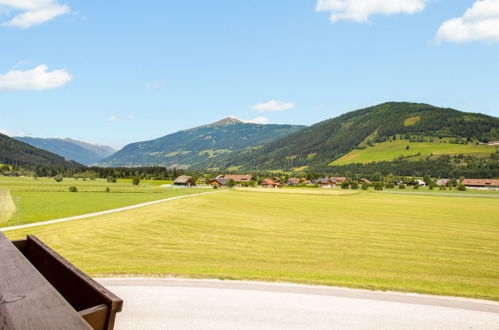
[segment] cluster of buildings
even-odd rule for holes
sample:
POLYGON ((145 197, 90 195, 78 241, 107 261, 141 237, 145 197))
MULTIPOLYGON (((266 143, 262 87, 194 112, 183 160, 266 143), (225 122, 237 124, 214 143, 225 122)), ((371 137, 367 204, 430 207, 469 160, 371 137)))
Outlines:
MULTIPOLYGON (((309 180, 305 178, 290 178, 284 181, 279 177, 261 179, 259 186, 266 188, 278 188, 284 186, 297 186, 313 184, 323 188, 334 188, 339 187, 348 179, 344 177, 327 177, 314 180, 309 180)), ((212 179, 206 180, 199 180, 203 183, 218 187, 245 186, 253 186, 257 185, 256 178, 252 175, 246 174, 242 175, 236 174, 229 174, 227 175, 220 175, 212 179)), ((485 190, 494 189, 499 190, 499 180, 495 179, 465 179, 460 183, 469 189, 474 189, 485 190)), ((174 185, 179 186, 196 186, 196 181, 193 177, 187 176, 180 176, 174 180, 174 185)), ((449 181, 448 179, 441 179, 436 181, 436 186, 446 186, 449 181)), ((414 185, 425 186, 425 181, 418 179, 413 182, 414 185)), ((360 183, 372 184, 369 180, 361 178, 360 183)), ((402 182, 398 182, 394 185, 402 184, 402 182)))

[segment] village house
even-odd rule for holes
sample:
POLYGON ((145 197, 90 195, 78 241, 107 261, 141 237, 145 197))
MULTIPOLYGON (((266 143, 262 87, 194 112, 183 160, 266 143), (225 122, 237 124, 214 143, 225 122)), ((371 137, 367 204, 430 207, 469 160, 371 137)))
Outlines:
POLYGON ((463 185, 470 189, 486 190, 491 189, 499 190, 499 180, 489 179, 464 179, 462 182, 463 185))
POLYGON ((222 187, 226 187, 229 182, 232 179, 222 178, 214 178, 216 179, 211 179, 209 180, 209 184, 212 186, 222 187))
POLYGON ((346 178, 344 177, 332 177, 330 178, 321 178, 313 181, 313 182, 323 188, 334 188, 346 181, 346 178))
POLYGON ((174 181, 174 185, 179 186, 196 186, 196 182, 192 177, 188 176, 178 176, 174 181))
POLYGON ((296 186, 300 184, 300 179, 296 178, 290 178, 286 183, 287 185, 292 186, 296 186))
POLYGON ((233 180, 236 184, 247 183, 248 183, 254 180, 254 177, 251 175, 246 174, 246 175, 229 174, 227 175, 220 175, 215 178, 218 179, 224 179, 233 180))
POLYGON ((436 185, 439 186, 446 186, 449 181, 449 179, 440 179, 436 181, 436 185))
POLYGON ((425 181, 419 179, 415 179, 417 180, 414 180, 414 185, 425 186, 426 186, 426 185, 425 181))
POLYGON ((261 184, 261 187, 266 188, 277 188, 281 186, 281 184, 270 179, 264 179, 261 184))

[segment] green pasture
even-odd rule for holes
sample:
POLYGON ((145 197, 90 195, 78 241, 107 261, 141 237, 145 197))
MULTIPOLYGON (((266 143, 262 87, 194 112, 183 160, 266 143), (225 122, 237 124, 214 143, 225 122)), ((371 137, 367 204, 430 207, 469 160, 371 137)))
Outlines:
POLYGON ((142 208, 93 218, 6 232, 11 239, 21 238, 28 234, 35 234, 76 265, 94 276, 139 275, 274 281, 280 281, 384 290, 392 290, 499 300, 499 204, 494 199, 408 194, 390 194, 371 191, 352 194, 332 193, 316 194, 303 193, 298 189, 284 193, 276 189, 271 192, 236 190, 172 201, 142 208))
POLYGON ((331 165, 342 165, 354 163, 366 163, 378 161, 388 161, 393 160, 399 157, 408 157, 413 156, 416 160, 430 155, 441 155, 448 154, 452 155, 459 154, 466 154, 478 156, 491 154, 497 150, 496 146, 469 144, 456 144, 440 142, 437 140, 434 142, 410 142, 407 140, 395 140, 397 141, 378 143, 374 147, 370 147, 360 150, 354 150, 330 164, 331 165), (409 145, 409 150, 405 149, 409 145), (421 156, 415 156, 419 153, 421 156))
POLYGON ((31 223, 97 212, 172 197, 196 193, 210 191, 205 189, 172 189, 158 187, 165 181, 158 183, 147 181, 135 186, 130 182, 109 183, 105 180, 100 179, 87 181, 64 178, 62 182, 56 182, 52 179, 43 178, 37 179, 21 177, 0 177, 0 227, 6 227, 21 224, 31 223), (69 192, 69 186, 76 186, 79 192, 69 192), (111 192, 105 191, 108 186, 111 192))

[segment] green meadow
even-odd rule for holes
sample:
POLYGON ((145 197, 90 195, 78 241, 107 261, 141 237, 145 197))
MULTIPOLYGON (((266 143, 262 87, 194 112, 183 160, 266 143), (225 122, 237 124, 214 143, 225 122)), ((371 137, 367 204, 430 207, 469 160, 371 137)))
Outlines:
POLYGON ((409 157, 414 156, 413 159, 418 159, 432 155, 442 155, 447 154, 452 155, 459 154, 463 154, 479 156, 481 155, 485 156, 493 153, 497 150, 497 146, 469 144, 456 144, 440 142, 437 140, 434 142, 410 142, 407 140, 395 140, 397 141, 378 143, 373 147, 369 147, 361 150, 354 150, 333 162, 329 165, 344 165, 354 163, 366 163, 378 161, 390 161, 400 157, 409 157), (405 148, 409 146, 408 150, 405 148))
POLYGON ((43 178, 39 179, 16 177, 0 177, 0 205, 2 212, 0 216, 0 227, 5 227, 86 214, 172 197, 202 192, 206 192, 206 189, 171 189, 158 187, 162 183, 142 182, 136 186, 126 180, 116 183, 110 183, 105 180, 99 179, 86 181, 64 178, 62 182, 56 182, 52 179, 43 178), (79 192, 69 192, 69 186, 76 186, 79 192), (107 187, 110 191, 106 192, 107 187))
POLYGON ((275 281, 279 281, 384 290, 390 290, 480 298, 499 301, 499 205, 494 198, 479 198, 463 195, 392 194, 372 191, 352 193, 310 193, 310 189, 281 191, 277 189, 270 192, 235 190, 171 201, 141 208, 87 219, 6 232, 11 239, 21 238, 28 234, 34 234, 83 270, 95 276, 137 275, 275 281))

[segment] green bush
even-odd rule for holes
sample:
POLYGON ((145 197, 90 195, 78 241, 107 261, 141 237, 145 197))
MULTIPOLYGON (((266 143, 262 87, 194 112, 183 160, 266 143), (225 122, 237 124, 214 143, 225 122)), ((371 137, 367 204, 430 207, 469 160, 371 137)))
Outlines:
POLYGON ((132 179, 132 184, 135 185, 139 185, 140 181, 140 179, 136 177, 132 179))
POLYGON ((357 182, 353 182, 351 185, 351 189, 357 190, 358 188, 359 190, 359 184, 357 182))
POLYGON ((73 186, 70 186, 69 189, 70 192, 77 192, 78 190, 77 191, 77 187, 73 186))
POLYGON ((117 179, 111 176, 108 176, 107 178, 107 182, 112 183, 116 183, 117 181, 117 179))
POLYGON ((383 190, 383 186, 382 184, 378 182, 379 183, 375 183, 374 185, 374 189, 379 191, 382 190, 383 190))
POLYGON ((396 188, 395 187, 394 183, 390 182, 385 184, 385 188, 390 189, 396 188))
POLYGON ((459 184, 458 187, 458 191, 466 191, 466 189, 467 189, 465 185, 461 184, 459 184))
POLYGON ((63 181, 63 177, 60 175, 58 175, 54 177, 54 180, 57 182, 61 182, 63 181))
POLYGON ((363 183, 361 187, 362 190, 368 190, 369 188, 369 184, 367 183, 363 183))
POLYGON ((110 192, 110 188, 108 187, 107 186, 105 192, 110 192))
POLYGON ((350 186, 349 185, 347 182, 343 182, 341 185, 341 188, 344 189, 349 189, 350 186))
POLYGON ((213 189, 218 189, 218 187, 219 186, 215 185, 214 184, 213 189))
POLYGON ((414 191, 415 190, 418 190, 420 186, 417 184, 413 186, 414 191))
POLYGON ((400 184, 398 188, 401 189, 406 189, 406 185, 404 184, 400 184))

